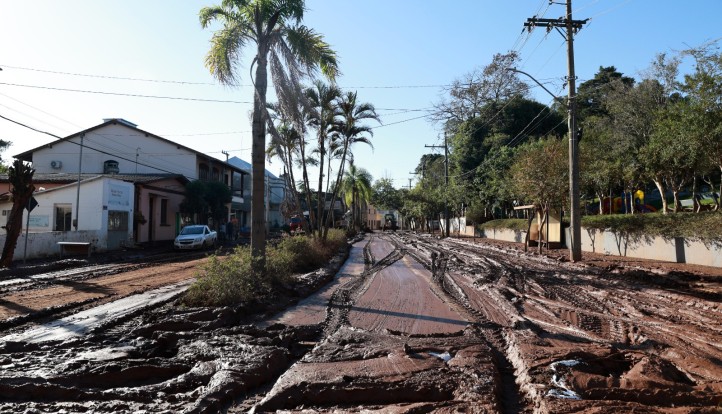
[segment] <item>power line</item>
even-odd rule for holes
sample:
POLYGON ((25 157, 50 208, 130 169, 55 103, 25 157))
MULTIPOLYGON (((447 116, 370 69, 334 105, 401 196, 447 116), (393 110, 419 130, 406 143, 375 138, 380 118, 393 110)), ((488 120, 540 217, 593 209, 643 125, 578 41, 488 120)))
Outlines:
MULTIPOLYGON (((220 86, 218 83, 207 82, 185 81, 154 79, 92 74, 72 72, 68 72, 18 66, 0 64, 0 67, 21 70, 61 75, 82 77, 117 80, 172 84, 191 85, 220 86)), ((350 86, 347 85, 339 86, 343 89, 408 89, 431 88, 439 88, 449 86, 442 84, 426 84, 424 85, 372 85, 350 86)), ((250 84, 237 85, 243 87, 254 87, 250 84)))
POLYGON ((137 97, 141 98, 164 99, 172 100, 191 101, 205 102, 224 103, 246 104, 250 104, 253 102, 245 101, 225 100, 201 98, 177 97, 154 95, 133 94, 116 92, 98 91, 63 88, 44 86, 29 85, 0 82, 1 85, 30 88, 36 89, 53 90, 67 92, 84 93, 104 95, 117 96, 137 97))
POLYGON ((215 83, 183 81, 163 80, 139 78, 126 77, 103 75, 86 74, 80 73, 66 72, 42 69, 23 67, 0 64, 0 67, 7 68, 30 71, 55 74, 74 76, 106 79, 121 80, 146 82, 178 84, 197 85, 204 85, 219 86, 215 83))

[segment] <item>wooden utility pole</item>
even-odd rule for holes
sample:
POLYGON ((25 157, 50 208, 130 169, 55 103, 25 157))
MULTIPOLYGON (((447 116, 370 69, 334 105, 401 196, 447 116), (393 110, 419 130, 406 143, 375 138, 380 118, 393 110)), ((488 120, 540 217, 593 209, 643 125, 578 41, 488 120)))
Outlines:
MULTIPOLYGON (((430 145, 425 145, 425 147, 432 148, 439 148, 443 147, 445 151, 445 180, 446 190, 448 191, 449 180, 449 176, 448 167, 449 167, 448 160, 448 140, 447 135, 448 134, 444 133, 444 146, 430 145)), ((444 200, 444 206, 445 228, 445 237, 449 237, 449 220, 448 201, 445 195, 444 200)))
POLYGON ((558 30, 565 27, 566 33, 561 32, 567 41, 568 63, 568 100, 567 104, 568 114, 569 144, 569 174, 570 210, 570 238, 569 245, 571 261, 581 261, 581 216, 580 212, 579 175, 578 134, 576 123, 576 81, 574 59, 573 37, 576 32, 580 30, 588 20, 572 20, 572 0, 566 0, 566 17, 557 19, 529 18, 524 25, 530 32, 536 26, 544 27, 549 31, 554 28, 558 30))

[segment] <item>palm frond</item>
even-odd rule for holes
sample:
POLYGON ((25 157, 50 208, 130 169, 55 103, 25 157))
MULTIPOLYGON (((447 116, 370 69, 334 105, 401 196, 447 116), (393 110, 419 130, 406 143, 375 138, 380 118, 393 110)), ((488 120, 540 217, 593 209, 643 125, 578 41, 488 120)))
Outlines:
POLYGON ((291 50, 300 63, 305 66, 307 72, 311 74, 315 72, 317 67, 320 67, 321 71, 328 79, 334 80, 339 74, 337 54, 331 48, 329 44, 325 42, 323 36, 312 29, 302 25, 292 27, 286 27, 286 39, 291 50))

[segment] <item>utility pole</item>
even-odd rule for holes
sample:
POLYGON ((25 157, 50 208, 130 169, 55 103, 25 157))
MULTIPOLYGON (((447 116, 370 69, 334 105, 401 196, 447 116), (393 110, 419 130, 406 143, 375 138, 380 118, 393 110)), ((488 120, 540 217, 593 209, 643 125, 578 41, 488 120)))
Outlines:
POLYGON ((79 203, 81 183, 82 165, 82 156, 83 150, 84 134, 81 134, 80 139, 80 148, 79 159, 78 176, 76 198, 76 210, 75 219, 73 225, 75 227, 75 231, 79 231, 79 203))
MULTIPOLYGON (((446 131, 444 134, 444 146, 432 145, 425 145, 425 147, 430 148, 439 148, 443 147, 445 152, 445 180, 446 190, 448 191, 449 178, 448 167, 448 139, 446 131)), ((445 227, 445 237, 449 237, 449 220, 448 201, 445 195, 444 200, 444 205, 445 227)))
POLYGON ((545 27, 549 33, 553 28, 558 30, 567 41, 568 63, 568 100, 567 104, 568 114, 569 144, 569 174, 570 210, 570 260, 575 262, 581 260, 581 226, 579 183, 578 131, 576 125, 576 81, 574 61, 573 36, 587 23, 588 19, 580 20, 572 20, 572 0, 566 0, 566 17, 557 19, 529 18, 524 25, 530 32, 534 27, 545 27), (560 28, 565 28, 567 33, 561 32, 560 28))

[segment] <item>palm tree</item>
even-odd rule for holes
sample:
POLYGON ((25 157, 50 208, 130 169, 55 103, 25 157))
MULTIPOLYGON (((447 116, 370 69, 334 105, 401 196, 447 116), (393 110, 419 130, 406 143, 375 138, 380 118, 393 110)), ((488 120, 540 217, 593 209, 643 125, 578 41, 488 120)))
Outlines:
POLYGON ((277 125, 271 124, 271 141, 266 152, 267 156, 269 160, 274 157, 280 158, 284 166, 284 170, 287 172, 286 177, 286 187, 290 190, 293 197, 293 206, 294 204, 293 214, 301 214, 300 207, 300 198, 296 183, 294 176, 294 167, 300 160, 293 158, 299 155, 299 150, 298 146, 301 139, 300 134, 289 124, 279 120, 277 125))
POLYGON ((307 116, 307 124, 317 131, 317 152, 319 156, 319 172, 317 192, 317 200, 318 204, 315 221, 316 221, 318 230, 318 235, 322 236, 322 224, 325 223, 324 216, 324 208, 325 200, 323 196, 324 163, 326 158, 327 146, 331 146, 329 140, 332 129, 335 125, 337 116, 339 112, 334 102, 341 96, 341 90, 334 85, 327 85, 320 81, 316 81, 313 87, 307 88, 305 92, 309 105, 307 116))
POLYGON ((352 216, 352 220, 355 228, 360 228, 360 208, 361 204, 369 201, 372 193, 372 185, 371 183, 373 179, 370 173, 366 170, 362 168, 357 168, 355 164, 351 162, 348 170, 345 174, 341 186, 345 196, 345 202, 351 206, 352 216))
MULTIPOLYGON (((250 68, 255 65, 253 114, 252 119, 252 205, 251 246, 254 270, 261 271, 265 269, 264 183, 265 175, 265 142, 267 115, 266 106, 267 79, 269 64, 273 84, 281 106, 288 113, 293 113, 295 108, 299 108, 300 80, 305 77, 313 77, 319 67, 324 75, 333 80, 339 70, 336 55, 320 34, 300 24, 305 10, 305 0, 223 0, 220 6, 203 7, 199 13, 200 24, 205 29, 213 22, 220 22, 224 27, 213 33, 210 49, 205 59, 205 65, 220 83, 231 86, 237 86, 239 60, 242 56, 244 47, 250 43, 255 44, 256 48, 250 68)), ((299 115, 297 124, 304 123, 299 115)))
MULTIPOLYGON (((336 185, 333 192, 332 201, 337 198, 340 184, 344 175, 346 162, 351 154, 351 146, 356 143, 364 143, 374 148, 369 137, 373 135, 372 127, 362 124, 363 121, 374 120, 380 123, 380 119, 375 110, 374 106, 368 103, 357 103, 357 92, 348 92, 335 101, 339 111, 340 116, 337 125, 333 127, 334 133, 334 138, 340 142, 340 146, 337 151, 340 155, 340 162, 337 173, 336 185)), ((324 232, 324 240, 327 233, 328 225, 331 215, 329 214, 327 218, 327 225, 324 232)))

